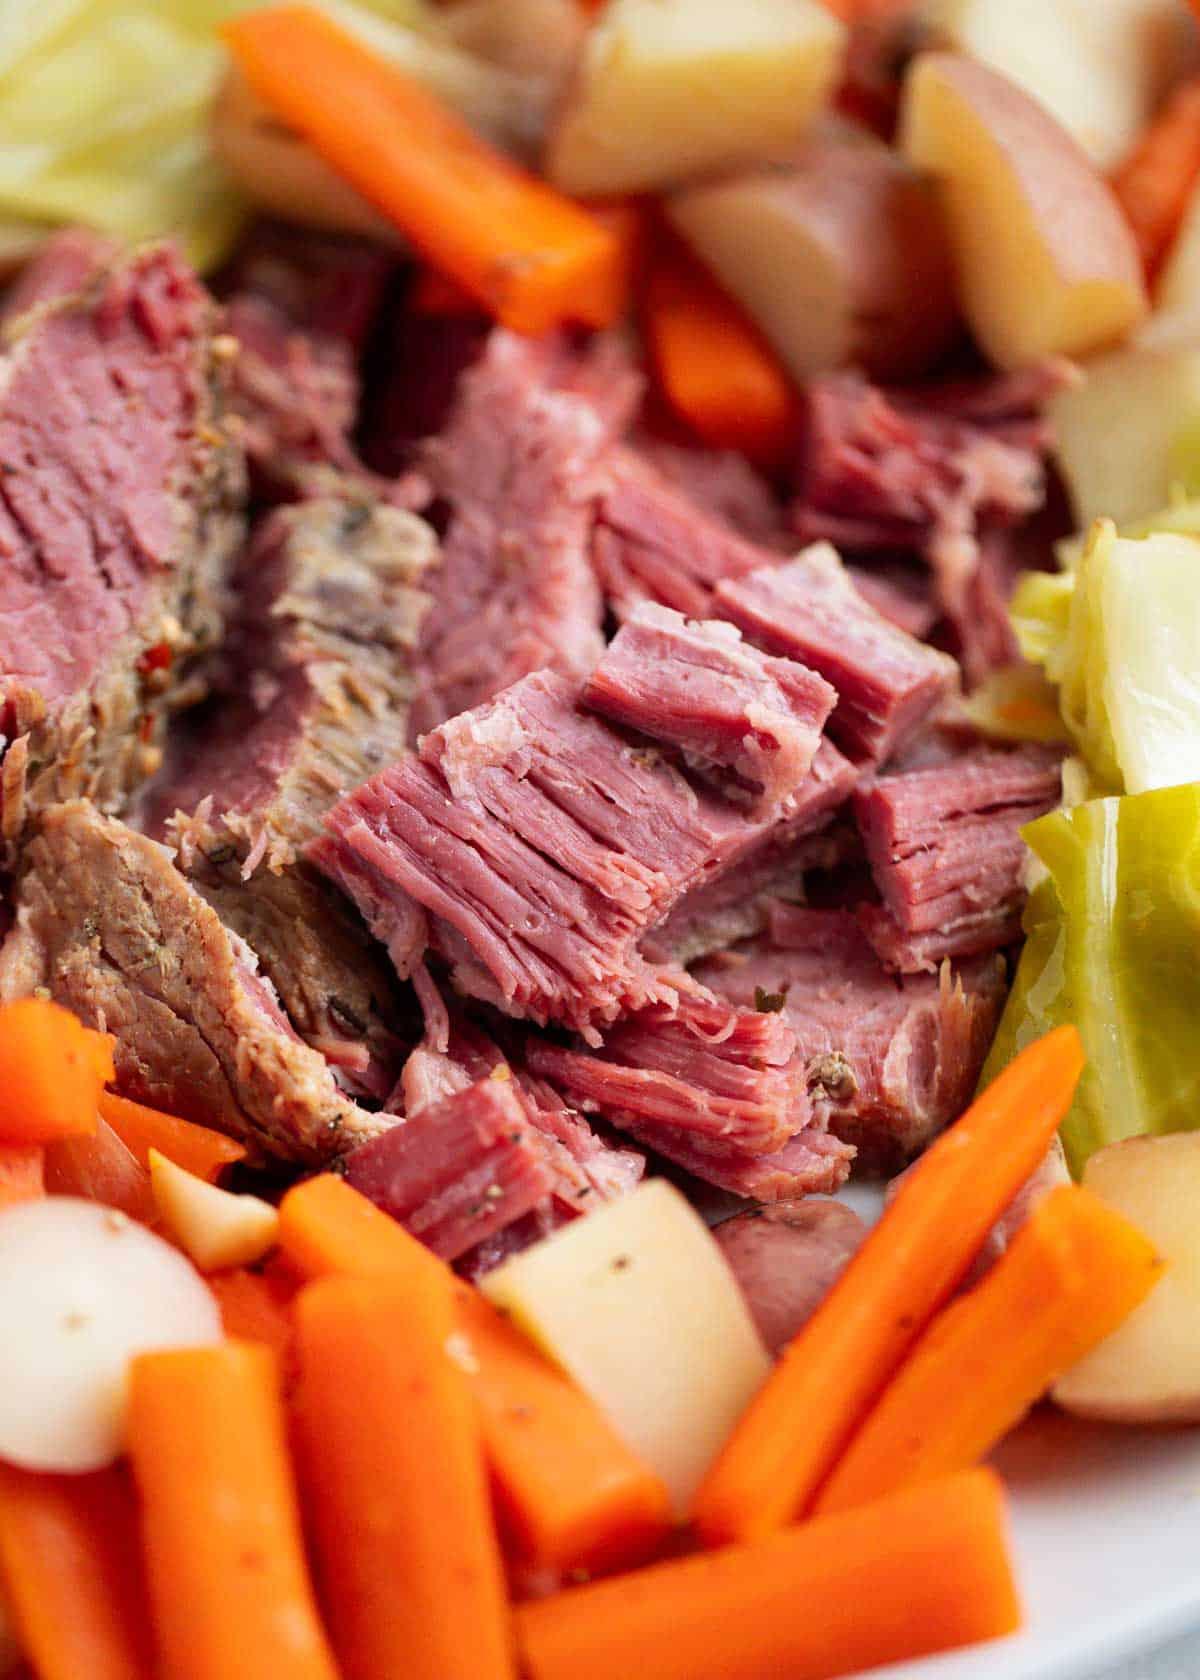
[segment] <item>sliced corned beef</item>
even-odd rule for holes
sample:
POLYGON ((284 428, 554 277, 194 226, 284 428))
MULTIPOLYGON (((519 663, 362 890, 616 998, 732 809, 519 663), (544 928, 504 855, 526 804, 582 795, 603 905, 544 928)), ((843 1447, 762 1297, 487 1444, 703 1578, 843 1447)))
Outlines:
POLYGON ((376 502, 331 499, 276 510, 259 529, 237 565, 238 607, 218 678, 220 705, 180 731, 166 771, 147 801, 143 827, 180 845, 181 866, 226 922, 253 946, 298 1032, 339 1067, 349 1088, 380 1099, 396 1078, 398 1047, 388 1024, 394 983, 387 965, 343 900, 299 856, 335 799, 405 750, 414 643, 427 600, 420 586, 436 549, 429 527, 408 513, 376 502))
POLYGON ((982 958, 938 975, 896 977, 885 971, 849 911, 778 906, 773 910, 767 935, 703 962, 695 972, 707 987, 738 1007, 775 1009, 797 1037, 796 1069, 815 1118, 843 1141, 854 1145, 866 1165, 890 1170, 913 1155, 964 1108, 972 1095, 1002 1007, 1005 986, 998 960, 982 958))
POLYGON ((115 241, 91 229, 77 227, 62 229, 50 235, 0 298, 0 323, 11 322, 35 306, 69 296, 81 290, 97 273, 117 260, 121 249, 115 241))
POLYGON ((889 623, 864 598, 849 579, 834 549, 821 543, 782 565, 763 567, 742 578, 721 582, 715 592, 715 610, 735 623, 749 640, 774 654, 791 658, 816 670, 833 685, 839 698, 827 725, 830 735, 851 757, 882 762, 889 758, 957 683, 955 662, 889 623))
POLYGON ((771 658, 744 642, 735 625, 718 620, 692 621, 669 609, 647 601, 638 605, 607 649, 582 690, 583 704, 614 722, 681 752, 689 766, 714 777, 728 794, 744 797, 766 810, 778 806, 808 774, 836 693, 819 675, 792 660, 771 658))
POLYGON ((327 492, 329 471, 359 476, 363 471, 351 440, 359 409, 359 358, 382 300, 395 255, 366 242, 261 222, 243 248, 224 281, 226 330, 240 345, 234 368, 233 405, 242 422, 244 439, 257 490, 274 498, 327 492))
POLYGON ((714 450, 699 445, 679 443, 644 432, 635 437, 636 450, 658 473, 706 514, 723 522, 745 539, 769 549, 791 548, 792 540, 781 505, 770 486, 743 455, 730 450, 714 450))
POLYGON ((107 811, 119 809, 130 789, 158 766, 165 715, 174 703, 197 697, 189 662, 219 635, 225 572, 242 530, 243 471, 223 420, 224 368, 210 299, 171 247, 145 250, 100 274, 84 292, 13 323, 0 363, 0 850, 9 863, 27 817, 52 802, 85 792, 107 811))
POLYGON ((675 1000, 684 977, 658 972, 638 953, 637 942, 690 889, 733 867, 773 832, 796 838, 825 822, 831 799, 843 800, 855 772, 824 742, 808 778, 779 813, 755 818, 690 782, 654 749, 639 747, 577 705, 577 688, 561 677, 543 671, 516 683, 495 701, 454 719, 422 739, 420 755, 392 766, 342 800, 326 818, 326 834, 311 846, 309 857, 350 895, 404 974, 429 946, 450 964, 456 989, 543 1024, 553 1019, 587 1033, 631 1009, 675 1000))
POLYGON ((421 699, 413 720, 418 734, 485 700, 528 673, 545 668, 582 678, 602 653, 602 602, 587 552, 603 458, 624 420, 623 412, 602 413, 591 399, 590 376, 557 340, 533 342, 496 329, 482 357, 463 377, 448 427, 426 450, 425 466, 440 503, 448 510, 439 571, 432 584, 433 606, 420 637, 421 699))
POLYGON ((734 1196, 766 1204, 795 1200, 811 1194, 833 1194, 847 1181, 855 1156, 855 1148, 815 1124, 809 1124, 775 1153, 757 1154, 730 1148, 697 1148, 689 1134, 665 1127, 631 1128, 633 1136, 698 1179, 734 1196))
POLYGON ((25 849, 15 895, 16 923, 0 948, 0 999, 12 999, 42 988, 92 1026, 115 1034, 118 1084, 128 1096, 238 1136, 274 1155, 312 1163, 328 1159, 377 1130, 380 1122, 345 1098, 323 1058, 294 1034, 248 946, 223 926, 215 912, 175 867, 170 851, 81 800, 48 808, 25 849))
POLYGON ((1057 805, 1062 790, 1058 754, 1030 747, 1015 752, 977 750, 945 764, 880 777, 857 793, 854 808, 882 905, 862 907, 859 920, 886 964, 903 972, 935 968, 942 957, 997 950, 1018 938, 1025 895, 1024 873, 1028 852, 1019 834, 1023 826, 1057 805))
POLYGON ((749 1210, 719 1222, 712 1233, 738 1281, 756 1325, 770 1353, 778 1356, 814 1313, 868 1234, 864 1220, 843 1202, 812 1199, 749 1210))
POLYGON ((902 561, 878 561, 869 565, 847 565, 846 572, 852 584, 874 609, 891 624, 920 640, 924 639, 936 625, 941 615, 933 596, 928 577, 917 574, 914 568, 902 561))

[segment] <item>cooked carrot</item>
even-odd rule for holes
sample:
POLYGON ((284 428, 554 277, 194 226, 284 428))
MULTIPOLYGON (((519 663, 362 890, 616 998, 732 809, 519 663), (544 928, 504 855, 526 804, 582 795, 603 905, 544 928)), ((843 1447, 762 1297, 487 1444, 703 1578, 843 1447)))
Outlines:
POLYGON ((1121 1215, 1082 1187, 1059 1186, 1036 1208, 1000 1261, 977 1287, 945 1308, 921 1338, 860 1428, 817 1499, 816 1514, 841 1511, 904 1487, 977 1464, 1014 1427, 1054 1381, 1122 1323, 1158 1280, 1164 1267, 1151 1242, 1121 1215))
POLYGON ((400 70, 322 14, 301 5, 284 5, 243 15, 226 26, 224 38, 254 91, 331 165, 401 229, 423 256, 504 324, 522 333, 539 334, 572 319, 595 327, 611 324, 624 307, 613 279, 624 261, 619 239, 596 218, 490 148, 461 119, 400 70))
POLYGON ((1021 1616, 1005 1547, 1003 1490, 991 1471, 975 1471, 912 1489, 856 1511, 806 1524, 753 1543, 674 1561, 524 1605, 517 1610, 518 1642, 531 1680, 606 1680, 625 1673, 646 1680, 760 1680, 773 1675, 793 1680, 821 1680, 1006 1634, 1018 1627, 1021 1616))
POLYGON ((737 305, 683 245, 663 235, 648 261, 642 291, 642 312, 652 367, 663 396, 676 415, 710 446, 737 448, 766 465, 778 464, 797 435, 796 406, 791 383, 776 357, 737 305))
POLYGON ((243 1267, 210 1275, 206 1280, 218 1303, 226 1335, 232 1338, 265 1343, 279 1358, 285 1387, 294 1374, 294 1320, 290 1309, 293 1292, 284 1287, 277 1274, 270 1276, 243 1267))
POLYGON ((0 1572, 24 1653, 39 1680, 150 1680, 155 1671, 149 1620, 142 1577, 134 1496, 125 1474, 118 1469, 78 1476, 35 1474, 0 1463, 0 1572))
POLYGON ((93 1135, 62 1138, 47 1144, 44 1150, 45 1187, 51 1194, 79 1196, 100 1202, 145 1223, 156 1223, 157 1217, 149 1173, 105 1120, 98 1118, 93 1135))
POLYGON ((424 1247, 343 1180, 326 1174, 298 1186, 286 1194, 280 1208, 280 1246, 285 1257, 307 1277, 343 1274, 384 1278, 409 1276, 416 1268, 429 1280, 453 1281, 460 1330, 469 1349, 468 1372, 480 1413, 486 1451, 503 1522, 525 1560, 565 1569, 610 1567, 646 1557, 667 1531, 669 1501, 664 1485, 620 1439, 596 1404, 424 1247))
POLYGON ((44 1167, 45 1151, 42 1145, 0 1145, 0 1209, 42 1196, 45 1192, 44 1167))
POLYGON ((308 1286, 296 1299, 300 1376, 296 1414, 306 1490, 312 1501, 317 1551, 339 1659, 347 1680, 374 1680, 403 1673, 406 1680, 447 1680, 451 1676, 505 1680, 515 1674, 504 1575, 492 1511, 478 1417, 463 1371, 451 1353, 454 1313, 450 1278, 432 1275, 419 1262, 387 1279, 327 1278, 308 1286))
POLYGON ((710 1544, 765 1535, 804 1513, 858 1425, 927 1324, 960 1284, 989 1229, 1042 1158, 1072 1099, 1085 1058, 1077 1031, 1070 1026, 1057 1029, 1024 1051, 916 1163, 882 1218, 818 1310, 797 1336, 741 1421, 699 1491, 693 1516, 700 1533, 710 1544))
POLYGON ((319 1619, 306 1564, 275 1356, 264 1346, 232 1341, 215 1346, 146 1354, 132 1362, 128 1427, 129 1446, 142 1504, 143 1535, 151 1606, 165 1675, 171 1680, 232 1680, 241 1675, 287 1676, 287 1680, 337 1680, 337 1669, 319 1619))
POLYGON ((1174 91, 1112 177, 1111 184, 1133 230, 1147 273, 1153 277, 1169 248, 1200 177, 1200 75, 1185 81, 1174 91))
MULTIPOLYGON (((97 1035, 89 1032, 72 1013, 46 998, 26 998, 0 1007, 0 1143, 44 1143, 56 1138, 85 1135, 95 1130, 97 1100, 105 1082, 105 1065, 97 1035)), ((111 1077, 111 1056, 106 1067, 111 1077)))
POLYGON ((245 1148, 227 1136, 209 1128, 150 1108, 110 1092, 103 1092, 99 1099, 99 1112, 142 1166, 147 1167, 150 1148, 156 1149, 176 1165, 209 1182, 216 1183, 229 1167, 247 1158, 245 1148))

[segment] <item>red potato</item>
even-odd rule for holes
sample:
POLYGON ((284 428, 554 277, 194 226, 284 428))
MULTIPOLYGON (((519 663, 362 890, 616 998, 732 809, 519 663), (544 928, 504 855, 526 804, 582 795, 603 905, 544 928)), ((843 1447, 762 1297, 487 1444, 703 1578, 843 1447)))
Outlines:
POLYGON ((783 1202, 742 1213, 722 1222, 712 1231, 743 1292, 752 1317, 771 1355, 778 1355, 816 1310, 866 1236, 867 1226, 850 1207, 833 1200, 810 1198, 800 1202, 783 1202))
POLYGON ((950 260, 940 210, 929 188, 880 140, 850 124, 830 122, 811 139, 794 165, 757 170, 679 192, 668 202, 669 219, 752 318, 795 379, 852 362, 881 378, 907 378, 926 370, 953 339, 959 326, 950 260))

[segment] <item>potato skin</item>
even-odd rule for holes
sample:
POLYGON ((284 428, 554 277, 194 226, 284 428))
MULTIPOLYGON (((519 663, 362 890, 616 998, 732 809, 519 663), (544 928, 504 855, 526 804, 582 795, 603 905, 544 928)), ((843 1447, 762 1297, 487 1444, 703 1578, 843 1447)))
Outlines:
POLYGON ((782 1202, 742 1213, 722 1222, 712 1232, 740 1284, 755 1323, 773 1357, 778 1355, 816 1310, 866 1236, 867 1226, 853 1210, 835 1200, 808 1198, 798 1202, 782 1202))

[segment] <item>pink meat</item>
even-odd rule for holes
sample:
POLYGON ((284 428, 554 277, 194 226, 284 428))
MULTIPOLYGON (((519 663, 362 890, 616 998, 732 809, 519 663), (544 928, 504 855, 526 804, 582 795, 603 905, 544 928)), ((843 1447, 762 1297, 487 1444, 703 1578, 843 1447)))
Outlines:
POLYGON ((782 1202, 736 1215, 715 1227, 713 1234, 739 1282, 751 1314, 769 1351, 777 1357, 818 1308, 863 1241, 868 1230, 861 1218, 844 1203, 812 1199, 801 1202, 782 1202))
POLYGON ((33 307, 78 292, 101 270, 118 257, 120 248, 114 240, 87 228, 66 228, 49 236, 36 254, 24 267, 0 300, 0 322, 13 321, 33 307))
POLYGON ((715 590, 715 610, 735 623, 749 640, 774 654, 796 660, 821 673, 833 686, 839 696, 828 725, 830 736, 853 758, 883 762, 893 754, 953 688, 958 678, 953 660, 911 637, 881 616, 852 584, 834 551, 822 545, 783 565, 760 569, 742 578, 720 583, 715 590))
POLYGON ((689 764, 744 792, 763 809, 774 808, 795 791, 811 769, 824 724, 836 700, 835 692, 820 676, 791 660, 770 658, 744 643, 735 626, 716 620, 695 622, 655 603, 641 603, 626 621, 584 686, 582 702, 602 716, 681 752, 689 764))
POLYGON ((742 538, 772 550, 789 547, 791 542, 781 506, 769 484, 742 455, 730 450, 715 450, 692 444, 683 444, 643 432, 636 439, 637 453, 677 490, 683 493, 699 510, 731 527, 742 538))

